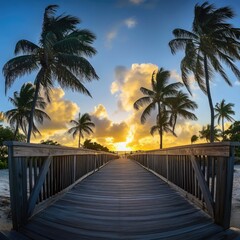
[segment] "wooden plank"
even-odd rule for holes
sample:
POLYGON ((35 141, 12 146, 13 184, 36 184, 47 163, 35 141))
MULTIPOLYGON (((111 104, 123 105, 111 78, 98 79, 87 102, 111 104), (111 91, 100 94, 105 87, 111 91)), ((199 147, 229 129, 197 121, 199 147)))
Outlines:
POLYGON ((7 141, 3 143, 9 147, 13 147, 14 149, 14 157, 30 157, 55 155, 57 156, 70 155, 74 155, 99 154, 105 154, 111 156, 116 156, 116 154, 106 152, 91 150, 89 149, 68 147, 39 144, 27 143, 11 141, 7 141))
POLYGON ((22 235, 32 239, 91 239, 95 240, 100 239, 147 239, 212 239, 216 235, 218 240, 224 237, 225 232, 221 227, 213 223, 210 217, 203 212, 198 208, 196 208, 177 192, 166 183, 134 162, 126 159, 119 159, 111 162, 75 186, 68 192, 50 206, 31 218, 31 220, 19 230, 22 235))

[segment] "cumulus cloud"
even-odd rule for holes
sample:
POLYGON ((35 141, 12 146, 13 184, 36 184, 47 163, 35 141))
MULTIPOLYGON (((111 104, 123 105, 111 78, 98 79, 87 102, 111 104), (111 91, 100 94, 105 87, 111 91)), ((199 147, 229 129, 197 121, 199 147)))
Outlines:
MULTIPOLYGON (((143 96, 140 91, 140 87, 151 88, 151 78, 153 71, 157 70, 159 66, 152 64, 146 64, 133 64, 129 69, 122 67, 117 67, 115 70, 115 80, 111 86, 111 91, 118 99, 118 106, 119 110, 124 111, 129 113, 129 117, 126 120, 127 125, 131 127, 127 130, 130 132, 131 130, 131 139, 128 139, 126 146, 135 150, 144 149, 155 149, 159 148, 159 135, 151 136, 150 133, 150 128, 155 125, 157 112, 153 112, 144 125, 140 124, 140 119, 143 108, 138 111, 133 109, 133 103, 138 99, 143 96)), ((169 147, 179 145, 190 144, 190 140, 193 133, 198 135, 198 131, 201 129, 200 125, 194 123, 183 119, 178 119, 176 130, 178 136, 177 138, 170 133, 164 133, 163 139, 163 143, 164 147, 169 147)), ((175 71, 171 71, 170 81, 180 81, 181 79, 180 75, 175 71)))
POLYGON ((69 136, 65 136, 68 128, 68 125, 70 120, 75 118, 75 115, 79 112, 79 108, 76 103, 73 102, 69 100, 64 99, 65 94, 63 90, 59 88, 55 88, 52 90, 51 97, 51 103, 47 105, 47 106, 44 111, 50 116, 51 120, 45 120, 43 125, 38 126, 42 136, 38 136, 35 140, 33 137, 33 142, 39 142, 40 140, 44 140, 51 139, 65 145, 72 145, 72 144, 66 141, 64 141, 64 137, 66 139, 70 139, 69 136))
POLYGON ((128 133, 129 128, 126 122, 115 123, 110 119, 108 117, 107 113, 103 116, 104 115, 99 115, 99 111, 95 111, 91 114, 91 118, 95 125, 94 136, 100 143, 104 141, 107 142, 115 143, 125 141, 128 133))
POLYGON ((98 104, 100 105, 94 107, 94 110, 93 115, 95 115, 95 116, 100 118, 104 117, 102 118, 106 117, 104 118, 108 117, 108 114, 106 109, 102 104, 98 104))
POLYGON ((136 26, 137 22, 134 18, 129 18, 125 20, 124 23, 128 28, 134 28, 136 26))
POLYGON ((158 68, 156 65, 152 64, 132 64, 131 69, 128 70, 122 67, 117 67, 115 71, 115 80, 112 84, 111 87, 111 91, 114 95, 114 93, 119 92, 120 93, 119 98, 119 106, 123 106, 121 107, 126 111, 131 111, 133 108, 133 103, 141 96, 140 87, 144 86, 148 88, 149 88, 151 84, 150 79, 151 81, 151 76, 154 70, 158 68))
MULTIPOLYGON (((153 71, 157 70, 158 66, 150 63, 144 63, 142 64, 132 64, 130 68, 119 66, 115 68, 115 79, 110 88, 111 92, 116 98, 118 106, 118 114, 123 113, 126 117, 122 122, 114 122, 109 115, 105 106, 101 103, 94 107, 90 113, 92 121, 95 123, 94 133, 88 137, 86 134, 85 139, 89 138, 107 147, 112 150, 122 149, 143 150, 159 148, 159 135, 150 136, 150 128, 155 125, 157 112, 153 112, 144 125, 140 124, 140 118, 143 108, 138 111, 133 109, 133 103, 138 99, 143 96, 140 91, 140 87, 151 88, 151 78, 153 71)), ((52 103, 47 106, 46 111, 52 119, 52 121, 45 121, 44 125, 39 127, 42 134, 36 141, 51 139, 67 146, 77 146, 77 139, 73 140, 72 136, 66 133, 69 126, 69 120, 74 119, 79 111, 79 107, 73 102, 64 98, 64 92, 60 89, 54 89, 52 95, 52 103)), ((168 147, 180 145, 190 144, 191 135, 198 135, 201 128, 199 124, 179 118, 176 127, 177 138, 169 133, 164 133, 163 140, 163 146, 168 147)), ((176 71, 171 71, 171 81, 178 81, 181 79, 179 75, 176 71)))

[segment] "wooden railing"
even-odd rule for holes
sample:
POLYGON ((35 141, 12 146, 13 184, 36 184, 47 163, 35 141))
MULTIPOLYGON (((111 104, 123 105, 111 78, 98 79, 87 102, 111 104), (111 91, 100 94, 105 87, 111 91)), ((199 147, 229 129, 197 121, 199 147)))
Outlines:
POLYGON ((129 155, 130 158, 135 160, 149 170, 153 172, 183 193, 186 197, 206 211, 215 221, 218 224, 226 229, 229 228, 231 213, 232 190, 234 165, 234 150, 235 146, 239 146, 239 143, 221 142, 223 143, 203 144, 191 145, 144 152, 140 152, 129 155))
POLYGON ((9 170, 11 205, 13 229, 18 230, 20 226, 25 224, 30 217, 50 203, 52 201, 56 200, 56 196, 59 196, 59 193, 63 193, 85 177, 97 170, 111 159, 118 158, 116 154, 95 151, 84 149, 80 149, 57 146, 44 145, 38 144, 30 144, 15 142, 4 142, 8 147, 9 158, 8 160, 9 170))

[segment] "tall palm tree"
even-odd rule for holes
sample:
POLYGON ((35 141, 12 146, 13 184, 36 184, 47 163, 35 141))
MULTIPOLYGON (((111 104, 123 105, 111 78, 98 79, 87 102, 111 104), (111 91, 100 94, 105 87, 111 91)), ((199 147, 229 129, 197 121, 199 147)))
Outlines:
MULTIPOLYGON (((20 128, 27 137, 27 128, 29 124, 30 120, 30 114, 34 98, 35 92, 35 87, 34 85, 30 83, 26 83, 21 87, 20 92, 15 91, 13 97, 9 97, 10 102, 14 105, 15 108, 5 112, 6 119, 15 130, 14 135, 14 139, 15 139, 20 128)), ((36 108, 34 112, 34 116, 33 116, 35 121, 41 124, 43 123, 44 118, 49 119, 51 118, 43 111, 46 107, 46 103, 42 97, 38 96, 36 103, 36 108)), ((33 123, 33 134, 40 133, 34 122, 33 123)))
POLYGON ((169 105, 168 100, 171 97, 175 97, 178 91, 178 89, 183 85, 180 82, 174 83, 169 84, 170 72, 161 68, 156 72, 154 71, 152 75, 151 81, 151 85, 152 89, 148 89, 144 87, 141 87, 140 90, 145 96, 138 99, 133 105, 136 110, 139 110, 141 106, 142 107, 146 105, 147 105, 143 112, 142 111, 141 120, 142 125, 146 122, 146 118, 151 114, 151 112, 157 108, 157 112, 159 123, 156 125, 159 125, 160 145, 160 150, 162 147, 162 142, 163 128, 162 124, 160 120, 162 119, 162 113, 166 108, 169 105))
POLYGON ((183 29, 175 29, 173 32, 175 38, 169 42, 169 45, 173 54, 175 54, 177 50, 185 49, 185 55, 181 62, 181 66, 182 78, 185 85, 190 93, 190 83, 188 77, 189 73, 192 72, 200 88, 207 94, 211 116, 211 121, 210 142, 214 142, 214 109, 210 89, 210 80, 212 80, 214 71, 220 74, 227 83, 231 86, 231 83, 223 68, 222 63, 230 67, 234 74, 240 79, 240 72, 234 64, 234 61, 240 59, 239 52, 239 43, 240 31, 226 21, 234 17, 233 9, 227 7, 217 8, 212 4, 206 2, 201 5, 195 5, 195 14, 192 26, 192 31, 188 31, 183 29))
POLYGON ((197 120, 197 118, 195 114, 189 111, 193 111, 198 107, 196 103, 194 101, 190 100, 187 94, 182 92, 183 91, 178 91, 180 92, 177 92, 176 96, 170 98, 168 101, 170 104, 170 110, 171 114, 170 119, 170 123, 172 127, 173 133, 175 130, 176 123, 177 121, 177 117, 179 116, 185 119, 196 120, 197 120))
POLYGON ((91 120, 91 119, 90 115, 86 113, 81 116, 80 112, 77 120, 71 120, 70 123, 74 124, 74 127, 70 128, 68 131, 68 133, 73 135, 73 137, 74 139, 78 132, 78 146, 80 149, 81 143, 81 136, 82 138, 84 137, 84 133, 90 134, 93 133, 92 127, 95 127, 95 125, 91 120))
MULTIPOLYGON (((211 142, 211 128, 209 124, 205 127, 206 126, 203 126, 201 131, 199 131, 199 135, 200 133, 199 137, 200 139, 204 139, 208 142, 211 142)), ((219 141, 219 137, 220 135, 219 132, 221 130, 214 127, 214 141, 219 141)))
POLYGON ((234 105, 235 104, 231 103, 226 104, 224 98, 221 102, 216 104, 214 109, 216 113, 215 116, 216 119, 217 117, 218 124, 222 123, 222 136, 224 140, 224 119, 226 119, 231 122, 235 120, 234 119, 231 115, 235 115, 235 113, 233 109, 234 105))
POLYGON ((160 114, 161 119, 160 119, 158 114, 156 121, 156 125, 152 126, 150 130, 151 135, 154 135, 155 132, 158 132, 160 136, 161 130, 162 132, 162 137, 163 139, 163 134, 164 132, 168 133, 168 132, 172 133, 176 138, 177 136, 172 129, 171 126, 169 119, 169 112, 164 110, 165 111, 161 111, 161 116, 160 114))
POLYGON ((36 90, 31 113, 28 132, 28 137, 27 141, 30 142, 34 111, 40 88, 42 86, 49 100, 49 93, 54 84, 55 79, 61 87, 75 90, 87 95, 91 96, 88 90, 84 87, 83 82, 85 80, 90 81, 95 78, 95 79, 99 79, 93 67, 85 57, 92 57, 97 51, 91 46, 95 38, 94 34, 85 29, 77 29, 77 24, 81 23, 78 18, 68 15, 54 16, 58 5, 50 5, 45 9, 41 35, 39 45, 36 44, 27 40, 21 40, 17 42, 15 49, 15 55, 21 55, 13 58, 6 63, 3 68, 3 73, 5 77, 5 86, 6 90, 10 87, 16 79, 32 72, 36 72, 36 76, 35 80, 36 90))

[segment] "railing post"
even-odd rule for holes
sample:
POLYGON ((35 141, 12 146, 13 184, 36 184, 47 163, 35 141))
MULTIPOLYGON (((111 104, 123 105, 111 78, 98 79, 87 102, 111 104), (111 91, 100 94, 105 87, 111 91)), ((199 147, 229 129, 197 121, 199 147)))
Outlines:
POLYGON ((169 156, 167 153, 166 158, 166 172, 167 170, 166 176, 168 182, 169 179, 169 156))
POLYGON ((94 171, 96 171, 97 167, 97 153, 95 153, 94 158, 94 171))
POLYGON ((73 182, 77 181, 76 180, 76 155, 74 155, 73 164, 73 182))
POLYGON ((149 170, 149 155, 147 153, 147 166, 146 166, 149 170))
POLYGON ((231 213, 232 191, 233 183, 234 161, 234 151, 233 146, 230 146, 230 157, 219 157, 217 160, 219 164, 218 166, 217 173, 217 185, 216 194, 215 215, 215 222, 220 225, 225 229, 229 228, 230 224, 231 213))

